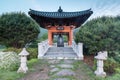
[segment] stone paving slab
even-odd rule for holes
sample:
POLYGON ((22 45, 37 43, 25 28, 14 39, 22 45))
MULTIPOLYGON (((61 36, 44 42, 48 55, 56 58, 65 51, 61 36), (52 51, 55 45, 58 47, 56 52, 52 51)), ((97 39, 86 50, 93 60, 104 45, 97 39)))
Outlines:
POLYGON ((53 79, 56 80, 71 80, 67 78, 55 78, 57 79, 53 79))
POLYGON ((51 69, 55 68, 55 65, 50 65, 50 67, 51 69))
POLYGON ((69 59, 65 60, 64 59, 63 64, 72 64, 76 61, 69 59))
POLYGON ((51 64, 57 64, 61 61, 60 60, 54 59, 53 60, 49 60, 48 63, 51 64))
POLYGON ((68 69, 62 69, 62 70, 58 72, 53 76, 74 76, 75 74, 72 70, 68 69))
POLYGON ((54 68, 49 71, 52 73, 59 71, 59 68, 54 68))
POLYGON ((62 68, 68 68, 66 69, 70 68, 73 68, 73 65, 69 64, 59 64, 58 66, 62 68))

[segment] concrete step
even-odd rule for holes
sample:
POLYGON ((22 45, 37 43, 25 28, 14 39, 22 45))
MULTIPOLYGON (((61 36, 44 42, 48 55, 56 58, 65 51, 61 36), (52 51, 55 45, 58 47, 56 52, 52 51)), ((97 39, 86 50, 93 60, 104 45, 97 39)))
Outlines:
POLYGON ((72 52, 70 51, 74 52, 72 48, 70 47, 50 47, 47 52, 72 52))
POLYGON ((50 47, 43 57, 45 59, 79 59, 76 53, 75 53, 71 47, 50 47))

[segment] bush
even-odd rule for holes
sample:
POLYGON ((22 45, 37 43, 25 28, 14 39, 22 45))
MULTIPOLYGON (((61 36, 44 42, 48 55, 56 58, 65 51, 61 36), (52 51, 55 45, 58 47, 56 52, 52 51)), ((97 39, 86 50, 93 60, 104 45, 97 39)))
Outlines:
POLYGON ((0 45, 0 52, 4 50, 6 47, 2 45, 0 45))
POLYGON ((48 39, 48 34, 46 33, 44 33, 41 37, 37 39, 29 45, 29 48, 38 48, 38 43, 40 43, 40 42, 48 39))
POLYGON ((29 17, 23 13, 19 12, 20 13, 10 13, 4 14, 0 16, 0 44, 4 45, 8 47, 10 47, 21 48, 25 46, 26 44, 31 42, 37 38, 39 33, 40 33, 40 29, 38 25, 29 17))
MULTIPOLYGON (((38 52, 38 48, 36 47, 37 48, 33 48, 29 47, 31 48, 26 48, 27 50, 30 54, 28 56, 28 60, 33 58, 37 58, 38 52)), ((11 47, 12 48, 7 48, 7 49, 3 51, 5 52, 9 52, 7 51, 11 52, 12 51, 17 53, 18 55, 22 50, 22 48, 19 48, 19 49, 11 47)))
POLYGON ((38 59, 32 59, 27 62, 29 67, 33 66, 34 64, 38 62, 38 59))
POLYGON ((107 73, 111 74, 116 73, 119 68, 120 68, 120 64, 117 62, 112 58, 108 58, 105 62, 104 65, 104 69, 107 73))
POLYGON ((16 52, 18 54, 23 50, 21 48, 17 49, 19 48, 10 47, 6 49, 2 52, 16 52))
POLYGON ((120 33, 120 16, 116 16, 118 17, 105 17, 97 18, 87 22, 86 24, 82 26, 76 34, 75 36, 75 40, 78 44, 78 42, 83 42, 86 49, 88 49, 88 53, 94 53, 105 50, 110 51, 116 51, 120 50, 120 45, 119 47, 120 41, 120 37, 118 37, 120 33))
POLYGON ((48 39, 48 33, 44 33, 40 38, 35 41, 40 42, 48 39))
POLYGON ((30 59, 37 58, 38 52, 38 48, 27 48, 27 50, 30 54, 29 53, 28 59, 30 59))
POLYGON ((107 78, 103 80, 120 80, 120 74, 116 74, 112 76, 110 76, 107 78))
POLYGON ((112 58, 120 64, 120 51, 110 51, 109 53, 109 57, 111 57, 112 58))
POLYGON ((10 71, 15 70, 17 70, 19 65, 19 60, 20 62, 18 55, 14 52, 0 52, 0 69, 7 70, 12 70, 10 71))

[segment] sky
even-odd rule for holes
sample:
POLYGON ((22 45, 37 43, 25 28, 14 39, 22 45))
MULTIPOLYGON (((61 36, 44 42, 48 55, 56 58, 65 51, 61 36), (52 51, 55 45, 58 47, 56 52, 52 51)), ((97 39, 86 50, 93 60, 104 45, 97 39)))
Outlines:
POLYGON ((29 8, 30 9, 32 9, 40 11, 46 11, 53 12, 58 10, 59 6, 61 6, 63 10, 63 11, 68 12, 80 11, 89 9, 91 8, 93 12, 93 14, 90 18, 90 19, 103 16, 113 16, 120 15, 120 0, 1 0, 0 3, 0 15, 4 13, 15 12, 24 12, 28 15, 29 8))

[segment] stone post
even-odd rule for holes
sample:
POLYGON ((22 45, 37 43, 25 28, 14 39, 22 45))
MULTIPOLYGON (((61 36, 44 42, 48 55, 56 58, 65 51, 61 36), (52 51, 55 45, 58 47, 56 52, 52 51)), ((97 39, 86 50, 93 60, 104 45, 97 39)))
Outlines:
POLYGON ((98 55, 94 57, 97 59, 97 70, 94 72, 96 75, 97 76, 105 77, 106 75, 106 71, 105 73, 103 67, 104 65, 103 60, 106 60, 107 58, 107 51, 100 51, 102 52, 98 52, 98 55))
POLYGON ((43 48, 42 43, 38 43, 38 59, 40 59, 43 55, 43 48))
POLYGON ((83 60, 83 43, 78 43, 78 57, 83 60))
POLYGON ((25 73, 29 70, 28 69, 26 62, 27 62, 27 57, 29 54, 26 50, 26 48, 22 48, 24 49, 19 53, 19 55, 21 59, 20 63, 21 61, 21 63, 19 68, 17 72, 20 73, 18 72, 25 73))

